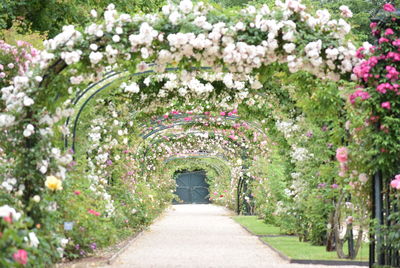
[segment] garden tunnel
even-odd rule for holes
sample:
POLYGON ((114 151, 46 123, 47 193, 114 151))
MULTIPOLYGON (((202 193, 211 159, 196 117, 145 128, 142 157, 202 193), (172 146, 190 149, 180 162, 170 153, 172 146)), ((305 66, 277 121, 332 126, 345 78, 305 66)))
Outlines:
MULTIPOLYGON (((237 213, 241 213, 243 208, 242 204, 245 204, 248 197, 248 193, 246 193, 247 187, 247 183, 248 179, 245 179, 245 175, 241 175, 240 177, 235 180, 231 178, 233 189, 236 193, 235 204, 235 208, 237 213)), ((200 152, 191 151, 191 153, 194 153, 198 154, 202 152, 209 155, 209 156, 213 155, 218 157, 222 157, 226 161, 237 161, 231 156, 229 157, 229 148, 227 148, 225 143, 225 145, 221 146, 222 151, 218 151, 214 148, 215 149, 208 149, 209 152, 207 154, 207 148, 201 148, 200 152)), ((179 137, 191 135, 198 136, 204 136, 205 133, 208 138, 208 132, 201 132, 197 131, 188 131, 183 134, 174 134, 164 135, 158 138, 151 141, 151 147, 147 148, 156 147, 156 148, 160 146, 153 146, 155 144, 165 141, 165 139, 171 140, 175 137, 179 136, 179 137)), ((247 154, 249 149, 242 146, 237 142, 233 140, 229 140, 229 142, 239 149, 235 149, 236 158, 242 160, 239 162, 243 163, 238 167, 241 169, 245 169, 247 165, 243 164, 248 161, 247 154)), ((212 133, 213 136, 222 138, 225 136, 212 133)), ((245 206, 246 210, 245 213, 249 213, 249 207, 245 206)), ((192 148, 193 151, 200 148, 192 148)), ((244 174, 244 172, 240 172, 240 174, 244 174)), ((148 150, 144 152, 147 154, 148 150)), ((146 155, 143 156, 145 159, 146 155)))
MULTIPOLYGON (((322 191, 339 194, 329 200, 344 200, 346 195, 364 205, 369 199, 351 191, 356 188, 368 188, 368 183, 353 184, 355 174, 346 173, 352 185, 337 189, 336 181, 349 182, 336 175, 338 168, 331 149, 333 145, 321 147, 327 153, 306 170, 298 168, 311 157, 301 144, 328 130, 327 121, 337 128, 337 133, 332 134, 335 146, 339 147, 348 136, 343 129, 344 122, 327 117, 313 126, 314 134, 298 135, 298 140, 293 141, 293 134, 306 125, 304 117, 298 116, 300 107, 311 115, 309 103, 302 102, 301 93, 290 80, 304 78, 311 85, 302 85, 302 91, 317 84, 325 90, 333 88, 336 92, 323 99, 324 90, 308 91, 311 100, 318 99, 314 106, 330 103, 329 110, 333 115, 344 106, 337 88, 350 78, 354 66, 360 63, 349 35, 350 27, 344 20, 334 23, 326 13, 310 14, 299 1, 287 1, 272 9, 265 5, 258 8, 248 6, 236 14, 224 14, 210 6, 185 0, 178 5, 168 4, 160 14, 134 16, 118 13, 111 4, 104 14, 104 19, 93 18, 93 23, 84 29, 67 26, 59 36, 45 42, 45 50, 25 75, 17 75, 12 84, 2 89, 5 102, 1 104, 2 128, 5 174, 15 177, 23 190, 11 192, 8 202, 25 213, 31 224, 23 229, 41 234, 52 248, 61 248, 59 233, 52 232, 61 226, 57 220, 52 221, 59 202, 61 212, 73 218, 68 209, 73 202, 66 201, 77 196, 59 194, 64 185, 69 190, 78 186, 90 192, 89 204, 101 208, 101 213, 89 209, 90 213, 115 222, 115 226, 127 226, 133 229, 140 224, 146 225, 170 202, 175 184, 170 178, 161 180, 163 167, 175 161, 164 161, 181 153, 196 153, 184 148, 189 144, 200 145, 183 116, 171 116, 175 123, 163 117, 174 110, 194 112, 196 120, 205 119, 204 112, 225 113, 220 118, 226 121, 250 121, 254 129, 273 128, 265 133, 281 132, 279 138, 273 139, 239 129, 231 138, 224 134, 199 152, 211 152, 231 165, 231 173, 237 176, 227 200, 219 200, 225 205, 236 199, 238 213, 245 202, 238 197, 250 187, 258 193, 254 198, 266 197, 278 210, 281 203, 299 200, 298 190, 304 185, 295 185, 290 189, 284 187, 290 182, 306 182, 314 199, 308 199, 303 202, 317 200, 322 191), (266 166, 261 175, 268 174, 268 180, 252 174, 255 165, 266 166), (283 190, 272 195, 264 183, 269 180, 283 190), (245 142, 250 156, 245 157, 241 146, 235 146, 236 140, 245 142), (317 185, 316 180, 320 177, 329 182, 332 189, 317 185), (283 87, 278 86, 286 75, 290 78, 283 87), (32 203, 36 196, 43 197, 43 202, 32 203), (71 136, 69 127, 70 118, 74 118, 71 136), (326 81, 337 81, 341 78, 345 80, 333 85, 326 81), (312 169, 320 164, 324 163, 324 168, 312 169), (287 178, 280 181, 274 181, 274 177, 287 178), (123 217, 114 219, 115 211, 123 217), (87 105, 96 98, 96 105, 87 105), (40 229, 42 222, 46 222, 45 228, 40 229), (311 172, 300 174, 298 170, 311 172), (110 186, 110 178, 116 179, 110 186), (236 112, 241 116, 230 116, 236 112), (306 179, 295 181, 302 176, 306 179), (259 151, 262 159, 257 159, 259 151)), ((341 158, 340 171, 347 172, 347 155, 341 158)), ((332 209, 335 220, 342 215, 339 210, 332 209)), ((375 248, 372 242, 371 262, 375 261, 375 248)), ((263 206, 260 213, 274 215, 263 206)), ((320 231, 315 240, 320 241, 324 231, 320 231)), ((298 202, 313 209, 315 204, 298 202)), ((390 257, 398 260, 398 249, 390 257)), ((307 228, 298 224, 304 236, 307 228)), ((359 208, 363 217, 369 213, 359 208)), ((282 215, 294 215, 281 210, 282 215)), ((378 251, 383 254, 383 248, 378 246, 378 251)), ((350 220, 346 227, 353 228, 350 220)), ((338 244, 341 238, 335 233, 338 244)))
MULTIPOLYGON (((139 127, 141 129, 145 129, 139 135, 144 139, 140 144, 145 143, 148 149, 144 150, 142 157, 145 159, 150 147, 155 143, 162 141, 167 136, 165 136, 157 141, 153 141, 160 133, 177 127, 178 126, 193 125, 194 123, 198 123, 204 120, 209 122, 211 118, 211 122, 221 124, 221 121, 235 121, 235 124, 244 125, 247 127, 259 132, 262 136, 266 137, 265 133, 254 123, 243 120, 239 117, 233 114, 215 116, 211 117, 207 114, 187 114, 183 113, 172 113, 167 116, 151 117, 150 124, 141 123, 139 127), (154 135, 154 136, 148 144, 147 139, 154 135)), ((84 91, 77 93, 78 97, 74 99, 74 103, 75 107, 79 101, 81 103, 81 107, 76 107, 78 111, 73 120, 72 145, 73 150, 75 150, 76 133, 80 116, 90 101, 95 101, 96 95, 107 89, 116 80, 121 79, 115 73, 114 74, 110 74, 104 79, 107 82, 103 85, 104 81, 101 81, 90 86, 84 91)), ((236 209, 239 214, 240 212, 240 204, 245 202, 238 199, 246 197, 241 191, 246 188, 244 185, 246 180, 240 178, 237 184, 236 193, 237 191, 236 209)), ((242 152, 240 156, 244 162, 245 160, 245 149, 242 147, 242 152)), ((148 72, 145 73, 137 73, 129 76, 131 77, 150 73, 148 72)), ((67 118, 65 125, 67 127, 72 118, 67 118)), ((68 146, 68 139, 66 136, 65 141, 65 145, 68 146)), ((143 160, 142 167, 144 168, 146 164, 143 160)), ((169 71, 176 71, 174 68, 169 71)), ((132 113, 137 113, 140 111, 135 111, 132 113)), ((187 129, 180 131, 189 131, 187 129)), ((209 68, 202 68, 206 70, 209 68)))

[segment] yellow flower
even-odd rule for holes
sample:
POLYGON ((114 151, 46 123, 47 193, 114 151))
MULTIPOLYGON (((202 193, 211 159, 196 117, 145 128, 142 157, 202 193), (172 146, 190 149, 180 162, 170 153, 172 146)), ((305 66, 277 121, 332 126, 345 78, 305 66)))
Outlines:
POLYGON ((45 186, 51 190, 53 191, 58 190, 62 190, 62 181, 56 177, 51 175, 52 176, 47 176, 46 179, 45 186))

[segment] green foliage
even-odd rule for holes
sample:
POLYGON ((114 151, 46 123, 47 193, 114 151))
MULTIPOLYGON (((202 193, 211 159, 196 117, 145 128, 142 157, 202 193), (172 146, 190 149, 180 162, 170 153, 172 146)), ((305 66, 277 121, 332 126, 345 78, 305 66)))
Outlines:
POLYGON ((0 8, 2 12, 0 15, 0 29, 9 29, 18 21, 23 21, 23 27, 17 30, 21 33, 30 29, 48 35, 49 38, 53 37, 61 31, 62 26, 71 24, 78 25, 82 25, 87 24, 91 8, 100 11, 104 10, 111 3, 115 4, 119 11, 132 14, 142 12, 148 13, 157 11, 163 4, 165 0, 137 0, 133 1, 127 0, 41 0, 20 0, 16 1, 10 0, 0 0, 0 8))
POLYGON ((389 1, 383 0, 312 0, 315 7, 319 9, 326 8, 334 14, 338 15, 340 12, 339 7, 343 5, 348 6, 353 13, 353 17, 349 20, 352 25, 354 29, 353 33, 356 35, 358 40, 362 41, 369 40, 370 42, 374 42, 373 36, 371 38, 369 25, 371 20, 382 6, 389 1))

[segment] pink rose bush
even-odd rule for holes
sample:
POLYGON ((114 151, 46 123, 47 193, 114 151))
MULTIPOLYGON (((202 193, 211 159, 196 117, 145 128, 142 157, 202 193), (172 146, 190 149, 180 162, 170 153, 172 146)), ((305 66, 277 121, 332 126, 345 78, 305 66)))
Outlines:
POLYGON ((365 125, 362 127, 364 132, 370 131, 370 133, 362 137, 363 141, 372 144, 377 152, 377 157, 373 161, 377 161, 377 163, 386 163, 384 169, 393 169, 389 172, 398 172, 395 162, 400 152, 398 145, 400 109, 400 85, 399 81, 400 71, 400 19, 396 12, 396 7, 390 3, 383 5, 383 18, 385 23, 372 22, 370 25, 372 35, 376 38, 378 44, 374 45, 364 43, 362 47, 358 49, 356 55, 361 61, 357 66, 353 68, 353 76, 359 84, 349 96, 349 102, 353 108, 364 114, 365 125))
MULTIPOLYGON (((400 38, 399 33, 398 18, 394 16, 383 27, 375 22, 370 24, 372 33, 378 40, 378 45, 374 46, 367 43, 357 50, 356 56, 362 60, 353 70, 354 75, 361 83, 359 87, 354 93, 350 95, 349 99, 352 104, 355 104, 357 99, 362 102, 369 100, 373 103, 382 103, 382 107, 388 111, 391 107, 395 106, 395 102, 390 101, 393 99, 397 99, 400 94, 398 81, 400 72, 400 38)), ((384 4, 383 9, 388 12, 393 12, 397 9, 391 4, 384 4)))
POLYGON ((24 41, 17 41, 17 46, 13 46, 6 43, 2 40, 0 40, 0 87, 3 87, 9 85, 10 81, 14 76, 19 75, 24 75, 25 73, 32 64, 38 61, 39 57, 39 51, 35 49, 32 45, 24 41))

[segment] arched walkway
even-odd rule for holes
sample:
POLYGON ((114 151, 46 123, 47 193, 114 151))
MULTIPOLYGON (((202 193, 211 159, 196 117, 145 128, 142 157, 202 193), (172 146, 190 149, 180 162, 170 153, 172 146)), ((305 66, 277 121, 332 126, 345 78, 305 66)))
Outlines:
MULTIPOLYGON (((242 267, 297 268, 306 267, 315 268, 327 266, 289 264, 256 238, 247 232, 229 216, 234 215, 225 208, 213 205, 176 205, 171 208, 157 221, 131 244, 109 267, 141 267, 145 268, 154 267, 160 268, 169 267, 230 267, 242 267)), ((345 266, 350 268, 355 266, 345 266)))

